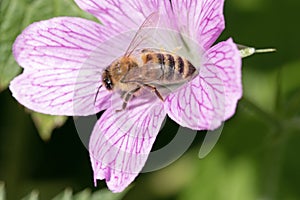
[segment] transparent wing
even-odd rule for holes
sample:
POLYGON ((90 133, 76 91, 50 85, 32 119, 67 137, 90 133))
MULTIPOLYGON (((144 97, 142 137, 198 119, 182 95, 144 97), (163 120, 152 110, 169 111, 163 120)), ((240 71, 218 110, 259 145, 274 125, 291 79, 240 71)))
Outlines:
POLYGON ((121 82, 126 83, 135 82, 148 84, 146 83, 154 83, 161 79, 162 75, 163 77, 163 72, 162 67, 160 64, 152 63, 148 63, 140 67, 131 68, 121 81, 121 82))
POLYGON ((148 16, 139 28, 135 34, 128 47, 124 55, 125 56, 129 56, 133 53, 135 49, 152 36, 158 24, 159 20, 159 16, 158 12, 154 12, 148 16))

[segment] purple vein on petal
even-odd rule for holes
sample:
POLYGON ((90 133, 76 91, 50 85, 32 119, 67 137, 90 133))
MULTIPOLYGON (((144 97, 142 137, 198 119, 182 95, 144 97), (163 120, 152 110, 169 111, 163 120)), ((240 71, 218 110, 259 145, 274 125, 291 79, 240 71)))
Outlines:
POLYGON ((112 112, 122 105, 120 103, 115 105, 107 110, 102 116, 95 126, 90 142, 91 159, 92 161, 96 179, 106 179, 108 186, 114 191, 119 191, 131 182, 142 168, 156 136, 158 132, 163 119, 165 115, 161 104, 158 100, 158 104, 139 104, 145 100, 141 99, 135 99, 129 107, 130 111, 119 114, 113 113, 112 112))

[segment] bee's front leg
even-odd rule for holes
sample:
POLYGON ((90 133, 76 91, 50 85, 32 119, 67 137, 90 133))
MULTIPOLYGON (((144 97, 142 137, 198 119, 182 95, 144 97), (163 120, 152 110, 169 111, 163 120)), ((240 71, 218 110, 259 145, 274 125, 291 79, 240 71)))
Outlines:
POLYGON ((139 86, 138 88, 136 88, 123 94, 122 96, 123 100, 122 109, 116 110, 116 112, 119 112, 125 110, 129 101, 134 93, 138 91, 140 88, 139 86))

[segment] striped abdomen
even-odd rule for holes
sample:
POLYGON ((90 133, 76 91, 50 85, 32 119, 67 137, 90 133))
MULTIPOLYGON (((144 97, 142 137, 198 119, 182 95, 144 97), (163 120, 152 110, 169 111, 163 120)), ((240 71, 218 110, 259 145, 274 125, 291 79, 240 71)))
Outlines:
POLYGON ((192 78, 196 70, 196 68, 186 59, 182 57, 173 54, 162 52, 164 53, 149 52, 147 52, 142 55, 142 57, 144 64, 152 62, 152 63, 156 63, 160 65, 162 71, 162 75, 160 79, 161 81, 172 84, 173 83, 177 83, 186 81, 192 78))

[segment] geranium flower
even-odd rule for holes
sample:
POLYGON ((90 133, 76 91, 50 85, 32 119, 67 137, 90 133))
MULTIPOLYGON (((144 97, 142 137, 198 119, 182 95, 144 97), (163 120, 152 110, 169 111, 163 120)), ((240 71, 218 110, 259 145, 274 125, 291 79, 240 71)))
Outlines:
MULTIPOLYGON (((230 39, 212 46, 224 28, 223 7, 223 0, 130 0, 126 1, 114 0, 75 0, 79 7, 97 17, 103 24, 75 17, 60 17, 34 23, 24 30, 14 43, 13 52, 15 59, 24 69, 23 73, 17 77, 11 82, 10 87, 14 97, 22 104, 31 110, 52 115, 85 116, 90 115, 106 110, 95 125, 90 140, 89 150, 95 180, 100 179, 105 179, 109 189, 115 192, 120 192, 129 185, 143 168, 162 123, 166 115, 182 126, 197 130, 213 130, 234 114, 237 102, 242 96, 241 75, 241 56, 235 43, 230 39), (120 33, 132 30, 136 30, 152 12, 159 12, 166 28, 178 31, 197 43, 201 50, 197 56, 200 61, 198 68, 199 73, 195 78, 167 96, 164 102, 156 98, 144 98, 136 97, 131 100, 125 111, 115 112, 122 106, 122 101, 119 96, 112 93, 101 87, 96 97, 97 90, 101 84, 101 73, 113 60, 113 56, 117 57, 122 55, 130 42, 118 37, 120 33)), ((173 46, 170 42, 166 39, 164 46, 173 46)))

